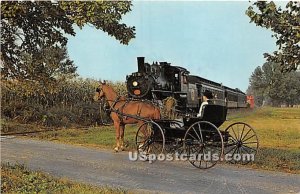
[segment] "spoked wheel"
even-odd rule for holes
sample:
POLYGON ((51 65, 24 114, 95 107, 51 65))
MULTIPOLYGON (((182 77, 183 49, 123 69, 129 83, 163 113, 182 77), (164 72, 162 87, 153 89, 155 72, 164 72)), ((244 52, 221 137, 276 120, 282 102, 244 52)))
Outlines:
POLYGON ((164 150, 165 144, 165 140, 164 133, 162 129, 158 124, 153 121, 147 121, 140 126, 136 134, 136 145, 138 153, 142 152, 146 154, 157 154, 155 155, 162 153, 164 150))
POLYGON ((212 167, 220 160, 223 155, 224 146, 223 143, 223 139, 221 134, 217 127, 211 123, 206 121, 200 121, 191 125, 186 132, 184 138, 184 147, 187 154, 189 162, 194 166, 200 169, 207 169, 212 167))
POLYGON ((226 133, 228 137, 228 139, 225 143, 225 155, 229 155, 231 159, 230 162, 233 163, 246 164, 252 161, 257 153, 259 145, 258 137, 257 136, 253 128, 249 125, 245 123, 241 122, 239 122, 229 125, 225 131, 225 135, 226 133))

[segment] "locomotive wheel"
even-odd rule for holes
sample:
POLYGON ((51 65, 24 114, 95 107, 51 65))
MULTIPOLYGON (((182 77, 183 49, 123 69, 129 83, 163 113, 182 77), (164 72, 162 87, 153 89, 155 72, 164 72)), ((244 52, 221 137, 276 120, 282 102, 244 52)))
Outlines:
POLYGON ((156 123, 152 121, 147 121, 140 126, 136 134, 136 146, 138 153, 142 152, 148 154, 155 154, 157 155, 163 153, 165 145, 165 140, 164 133, 161 127, 156 123))
POLYGON ((191 125, 186 132, 184 138, 184 144, 185 152, 187 153, 189 162, 194 166, 200 169, 207 169, 212 167, 220 160, 223 155, 224 146, 223 143, 223 139, 221 134, 217 127, 211 123, 206 121, 200 121, 191 125))
POLYGON ((231 163, 247 164, 248 163, 253 159, 257 153, 259 145, 258 137, 257 136, 253 128, 249 125, 245 123, 241 122, 237 122, 237 123, 232 124, 226 128, 225 133, 226 134, 227 132, 228 136, 228 141, 225 142, 225 155, 229 153, 232 159, 233 157, 233 160, 230 160, 231 163), (234 154, 240 155, 234 159, 234 154), (252 157, 253 155, 253 158, 247 158, 247 153, 248 154, 252 154, 248 156, 248 157, 252 157))

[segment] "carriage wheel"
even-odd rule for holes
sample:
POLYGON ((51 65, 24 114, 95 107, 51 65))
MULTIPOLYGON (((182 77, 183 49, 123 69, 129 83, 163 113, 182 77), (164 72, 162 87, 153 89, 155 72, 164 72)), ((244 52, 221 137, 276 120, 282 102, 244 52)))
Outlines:
POLYGON ((211 123, 206 121, 200 121, 191 125, 186 132, 184 138, 184 147, 187 154, 189 162, 194 166, 200 169, 207 169, 212 167, 220 160, 223 155, 224 146, 223 143, 223 139, 221 134, 217 127, 211 123))
POLYGON ((252 161, 257 153, 259 145, 259 143, 258 138, 253 128, 249 125, 245 123, 241 122, 237 122, 237 123, 232 124, 226 128, 225 133, 226 134, 227 132, 228 137, 228 141, 225 142, 225 155, 230 154, 230 157, 234 159, 229 161, 232 163, 235 163, 246 164, 252 161))
POLYGON ((156 155, 160 154, 164 151, 165 143, 165 139, 163 131, 161 127, 156 123, 152 121, 147 121, 140 126, 136 134, 136 146, 138 153, 142 152, 148 154, 156 154, 156 155))

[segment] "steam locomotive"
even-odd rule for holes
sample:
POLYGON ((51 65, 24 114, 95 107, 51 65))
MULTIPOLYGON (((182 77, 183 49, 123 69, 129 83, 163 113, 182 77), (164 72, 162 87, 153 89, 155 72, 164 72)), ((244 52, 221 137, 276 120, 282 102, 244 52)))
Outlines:
POLYGON ((248 106, 246 94, 238 89, 233 89, 222 85, 222 84, 211 81, 195 75, 190 75, 190 72, 185 68, 177 66, 173 66, 167 62, 157 62, 150 65, 149 63, 145 63, 144 57, 137 57, 138 71, 126 76, 126 82, 128 94, 131 97, 137 99, 145 99, 159 101, 171 96, 177 100, 177 105, 176 109, 185 112, 197 112, 201 104, 202 96, 204 91, 208 90, 212 92, 214 97, 213 102, 216 104, 227 106, 229 108, 244 108, 248 106))

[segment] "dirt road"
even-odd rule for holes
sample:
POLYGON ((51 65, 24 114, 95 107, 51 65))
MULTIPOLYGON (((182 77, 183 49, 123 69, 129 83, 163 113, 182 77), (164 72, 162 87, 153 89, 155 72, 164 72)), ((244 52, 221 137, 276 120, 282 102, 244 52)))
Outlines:
POLYGON ((127 152, 119 153, 114 153, 111 151, 88 148, 43 141, 7 137, 1 139, 1 158, 2 162, 23 163, 30 168, 45 171, 55 176, 64 177, 80 182, 88 183, 96 185, 107 185, 127 188, 128 189, 140 191, 150 191, 170 193, 236 193, 296 193, 300 192, 300 175, 296 175, 276 172, 269 172, 224 165, 219 165, 209 170, 204 171, 196 169, 187 162, 156 162, 152 164, 139 161, 135 162, 129 161, 127 152))

